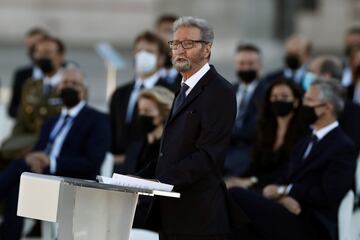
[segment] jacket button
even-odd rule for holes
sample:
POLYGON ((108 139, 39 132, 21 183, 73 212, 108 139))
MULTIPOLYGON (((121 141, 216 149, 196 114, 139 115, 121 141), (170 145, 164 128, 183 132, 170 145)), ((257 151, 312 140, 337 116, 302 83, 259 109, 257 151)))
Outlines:
POLYGON ((163 153, 161 151, 159 155, 161 159, 162 156, 163 158, 163 153))

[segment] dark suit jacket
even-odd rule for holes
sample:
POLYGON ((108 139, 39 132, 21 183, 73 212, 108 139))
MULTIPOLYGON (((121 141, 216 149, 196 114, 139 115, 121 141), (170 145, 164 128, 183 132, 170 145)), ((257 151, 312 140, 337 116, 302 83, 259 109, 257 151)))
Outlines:
POLYGON ((229 233, 229 226, 226 191, 221 177, 225 155, 236 113, 236 99, 231 85, 211 66, 210 70, 204 75, 186 98, 185 103, 168 120, 164 130, 158 161, 152 161, 139 175, 146 178, 156 178, 162 182, 174 185, 174 190, 181 193, 181 199, 160 198, 156 199, 150 214, 158 214, 158 218, 152 221, 160 221, 160 231, 165 233, 179 235, 197 235, 202 236, 229 233))
POLYGON ((289 195, 297 200, 305 211, 309 211, 327 230, 332 239, 337 239, 337 228, 338 208, 341 201, 347 192, 353 187, 357 155, 353 143, 339 127, 331 131, 321 140, 314 146, 307 159, 303 160, 302 158, 310 140, 310 134, 302 139, 294 148, 288 169, 280 181, 280 184, 294 184, 289 195))
POLYGON ((360 105, 356 104, 349 100, 345 101, 345 105, 344 109, 339 118, 339 122, 341 127, 344 131, 351 139, 353 141, 358 152, 360 151, 360 105))
MULTIPOLYGON (((95 179, 97 175, 99 175, 101 165, 110 146, 110 131, 108 117, 104 114, 86 105, 79 113, 74 120, 73 124, 64 141, 57 160, 57 170, 56 175, 70 177, 88 179, 95 179)), ((43 126, 39 140, 35 146, 33 151, 43 151, 46 147, 49 140, 50 133, 56 124, 60 116, 57 116, 47 121, 43 126)))
POLYGON ((33 71, 33 66, 31 65, 27 65, 29 66, 22 67, 16 70, 15 70, 13 78, 12 89, 12 95, 8 108, 8 113, 10 117, 15 118, 16 118, 18 109, 21 99, 21 97, 22 87, 26 80, 27 80, 32 77, 33 71))
POLYGON ((127 174, 136 174, 137 172, 141 170, 148 165, 148 163, 152 161, 157 159, 159 155, 160 144, 160 140, 153 141, 155 142, 151 144, 150 145, 147 141, 145 137, 140 140, 129 144, 128 148, 126 152, 126 156, 124 166, 124 173, 127 174))
MULTIPOLYGON (((264 100, 264 95, 266 90, 268 86, 267 82, 263 80, 260 80, 253 93, 248 103, 245 113, 242 126, 239 128, 234 127, 231 138, 230 146, 246 146, 251 145, 254 143, 256 136, 256 129, 258 112, 260 107, 264 100)), ((233 88, 235 95, 239 87, 239 84, 235 84, 233 88)))
POLYGON ((355 92, 355 86, 356 85, 352 84, 346 88, 346 96, 349 101, 353 101, 354 96, 355 92))
MULTIPOLYGON (((131 94, 133 90, 135 83, 133 80, 132 82, 120 87, 116 89, 111 98, 109 107, 110 111, 110 115, 111 129, 112 134, 111 139, 112 139, 111 148, 111 152, 114 154, 124 154, 129 143, 139 140, 140 136, 137 125, 136 120, 137 116, 137 112, 136 105, 134 110, 132 120, 130 123, 125 123, 126 115, 131 94)), ((162 79, 160 78, 156 84, 156 86, 162 86, 170 89, 169 85, 162 79)))

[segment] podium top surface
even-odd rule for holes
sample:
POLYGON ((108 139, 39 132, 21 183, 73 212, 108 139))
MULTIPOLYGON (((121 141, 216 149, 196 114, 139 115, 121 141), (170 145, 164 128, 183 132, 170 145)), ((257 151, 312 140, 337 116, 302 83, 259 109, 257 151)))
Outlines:
POLYGON ((168 197, 180 198, 180 193, 155 190, 147 189, 143 188, 129 187, 122 186, 110 184, 100 183, 93 180, 88 180, 73 178, 56 176, 52 175, 38 174, 37 173, 23 172, 22 177, 41 179, 51 181, 57 181, 63 184, 66 184, 72 186, 84 187, 89 188, 100 189, 110 191, 114 191, 132 193, 155 196, 153 195, 168 197))
POLYGON ((40 179, 58 181, 64 184, 75 186, 91 188, 107 190, 112 191, 126 192, 133 193, 139 193, 151 195, 155 193, 151 190, 147 189, 134 188, 130 187, 126 187, 115 185, 109 184, 99 183, 93 180, 88 180, 73 178, 48 175, 34 173, 26 172, 21 175, 23 176, 36 178, 40 179))

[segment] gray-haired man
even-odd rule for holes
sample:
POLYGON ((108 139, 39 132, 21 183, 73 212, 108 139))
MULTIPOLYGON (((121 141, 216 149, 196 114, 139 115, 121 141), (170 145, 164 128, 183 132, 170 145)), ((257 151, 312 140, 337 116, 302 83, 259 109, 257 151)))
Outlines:
POLYGON ((196 239, 219 240, 227 239, 230 231, 228 215, 226 189, 222 181, 222 172, 225 154, 236 114, 236 99, 230 83, 217 73, 214 67, 208 64, 211 52, 214 35, 213 31, 205 20, 191 17, 181 17, 174 24, 174 32, 173 39, 169 43, 172 53, 172 61, 174 66, 182 75, 182 87, 176 95, 169 118, 165 127, 158 160, 153 162, 141 172, 140 176, 148 178, 156 178, 162 182, 174 185, 174 190, 181 193, 181 199, 170 199, 160 198, 155 200, 151 212, 150 223, 158 223, 157 227, 160 233, 160 240, 169 239, 185 240, 196 239))

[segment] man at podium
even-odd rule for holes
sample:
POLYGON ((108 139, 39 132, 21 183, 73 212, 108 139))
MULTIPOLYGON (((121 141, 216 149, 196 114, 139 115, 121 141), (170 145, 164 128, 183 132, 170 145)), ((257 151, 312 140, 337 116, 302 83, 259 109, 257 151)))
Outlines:
POLYGON ((213 31, 206 20, 190 17, 180 17, 173 25, 173 39, 168 43, 171 49, 173 66, 182 74, 181 88, 177 93, 167 122, 164 131, 158 159, 153 161, 138 174, 144 178, 154 178, 164 183, 174 185, 174 191, 182 193, 180 199, 159 198, 155 199, 148 217, 148 222, 154 230, 158 230, 161 240, 175 239, 180 240, 202 239, 213 240, 228 239, 230 230, 227 206, 227 199, 226 190, 222 181, 222 173, 225 154, 236 114, 236 99, 231 86, 209 63, 214 35, 213 31))
POLYGON ((5 205, 3 221, 0 226, 0 239, 15 240, 20 239, 22 231, 23 218, 16 217, 20 177, 23 172, 31 172, 86 179, 95 179, 100 172, 100 168, 106 153, 110 147, 110 132, 108 118, 103 114, 87 105, 86 100, 86 91, 83 74, 76 68, 69 68, 64 71, 58 90, 63 106, 61 113, 57 116, 48 120, 42 128, 40 137, 32 151, 23 159, 15 160, 5 169, 0 173, 0 199, 5 199, 5 205))

